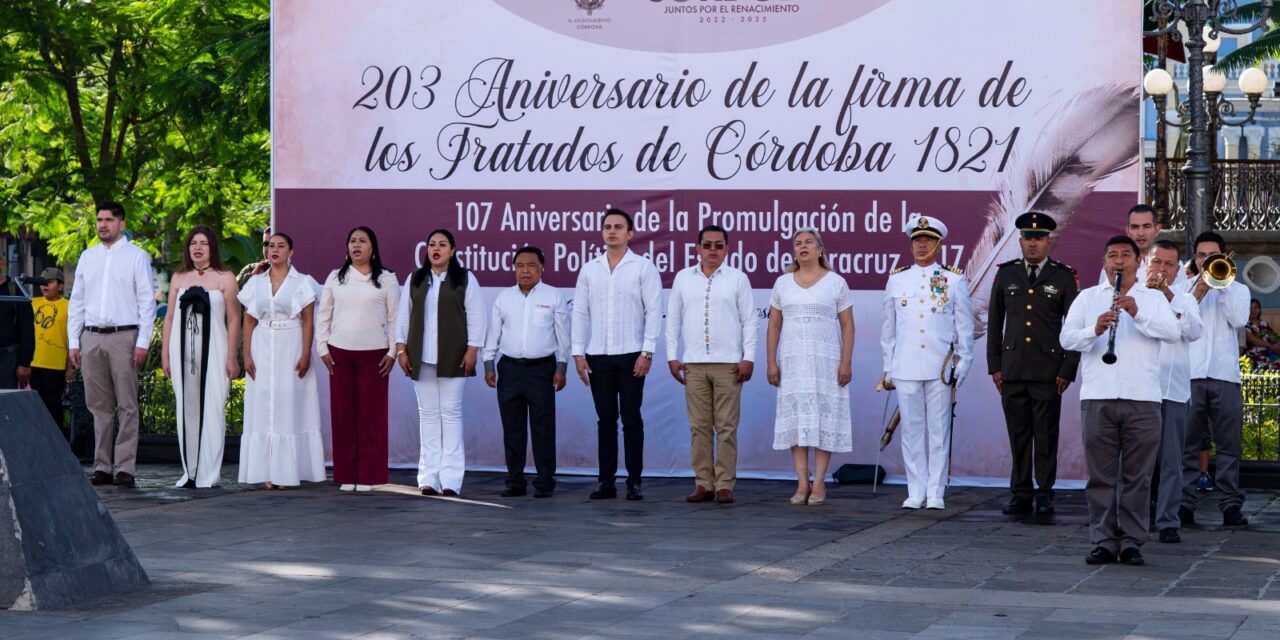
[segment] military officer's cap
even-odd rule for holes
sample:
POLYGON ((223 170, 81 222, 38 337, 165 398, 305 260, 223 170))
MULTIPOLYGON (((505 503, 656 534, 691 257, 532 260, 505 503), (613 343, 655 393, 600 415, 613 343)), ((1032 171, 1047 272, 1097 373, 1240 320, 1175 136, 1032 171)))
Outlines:
POLYGON ((940 240, 944 239, 947 234, 947 229, 946 225, 936 218, 929 216, 922 215, 915 218, 910 219, 906 224, 903 231, 912 239, 922 236, 934 238, 940 240))
POLYGON ((1020 215, 1015 221, 1015 226, 1021 233, 1022 237, 1029 238, 1040 238, 1048 236, 1052 231, 1056 229, 1056 222, 1048 214, 1032 211, 1020 215))

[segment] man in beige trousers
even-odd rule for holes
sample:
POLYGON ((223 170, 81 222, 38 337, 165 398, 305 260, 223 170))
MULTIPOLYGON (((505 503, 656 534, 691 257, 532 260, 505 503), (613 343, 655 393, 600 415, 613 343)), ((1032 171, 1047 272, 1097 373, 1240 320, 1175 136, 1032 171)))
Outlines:
POLYGON ((87 405, 94 418, 95 444, 94 471, 89 481, 95 485, 134 486, 139 423, 138 392, 138 371, 147 357, 156 311, 149 255, 124 237, 125 211, 122 205, 105 200, 96 207, 96 230, 100 242, 82 253, 77 263, 68 312, 68 342, 70 363, 83 371, 87 405), (117 413, 119 418, 119 435, 113 438, 117 413))
POLYGON ((729 252, 727 230, 711 224, 700 231, 697 248, 699 263, 678 272, 671 288, 666 323, 666 346, 671 374, 684 386, 691 434, 691 461, 697 484, 694 492, 685 498, 690 502, 705 502, 713 499, 722 504, 734 502, 737 450, 736 432, 739 420, 742 384, 751 378, 758 335, 758 316, 753 302, 751 286, 745 273, 723 262, 729 252), (679 355, 678 344, 682 338, 684 343, 683 359, 679 355))

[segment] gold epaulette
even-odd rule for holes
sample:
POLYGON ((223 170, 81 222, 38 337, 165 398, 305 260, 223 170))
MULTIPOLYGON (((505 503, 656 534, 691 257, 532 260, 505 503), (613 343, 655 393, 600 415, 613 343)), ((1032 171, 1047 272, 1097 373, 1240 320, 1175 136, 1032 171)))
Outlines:
POLYGON ((889 275, 896 275, 896 274, 906 270, 910 267, 908 266, 902 266, 897 268, 890 271, 889 275))
POLYGON ((964 276, 964 270, 956 266, 946 266, 945 269, 959 275, 964 276))

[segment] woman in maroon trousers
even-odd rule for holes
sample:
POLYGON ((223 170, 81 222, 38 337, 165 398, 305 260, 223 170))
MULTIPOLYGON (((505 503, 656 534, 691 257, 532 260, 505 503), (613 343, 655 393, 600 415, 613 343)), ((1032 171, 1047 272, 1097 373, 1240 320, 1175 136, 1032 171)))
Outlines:
POLYGON ((367 227, 361 226, 350 231, 347 238, 347 258, 342 267, 332 272, 326 280, 316 316, 317 349, 330 375, 330 397, 332 420, 332 447, 334 479, 342 491, 371 491, 374 485, 388 483, 388 376, 395 361, 394 329, 399 297, 398 283, 394 273, 383 268, 375 233, 367 227))

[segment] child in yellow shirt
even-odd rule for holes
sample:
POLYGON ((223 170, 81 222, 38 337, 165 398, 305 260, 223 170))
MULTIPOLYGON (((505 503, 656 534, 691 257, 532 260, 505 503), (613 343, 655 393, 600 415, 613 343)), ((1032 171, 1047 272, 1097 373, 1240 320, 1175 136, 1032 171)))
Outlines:
POLYGON ((62 429, 64 421, 62 399, 66 386, 72 379, 73 371, 68 358, 68 330, 67 325, 68 301, 62 295, 65 281, 61 270, 51 267, 44 270, 40 277, 47 281, 41 287, 42 297, 33 297, 32 304, 35 326, 35 352, 31 364, 30 387, 37 391, 57 426, 62 429))

